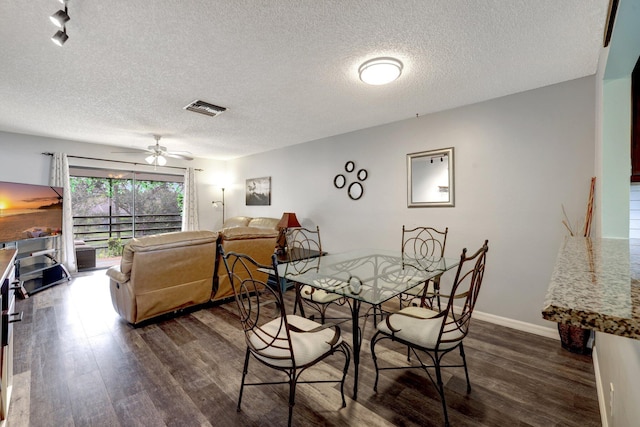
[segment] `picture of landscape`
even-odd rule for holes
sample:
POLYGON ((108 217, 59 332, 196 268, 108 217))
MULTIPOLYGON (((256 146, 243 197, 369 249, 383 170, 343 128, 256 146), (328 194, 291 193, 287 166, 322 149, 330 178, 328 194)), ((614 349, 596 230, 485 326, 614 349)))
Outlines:
POLYGON ((267 206, 271 204, 271 177, 264 177, 260 178, 246 179, 246 206, 257 205, 262 205, 267 206))
POLYGON ((0 242, 4 243, 27 239, 61 234, 62 228, 62 200, 63 188, 56 187, 4 182, 0 182, 0 242))

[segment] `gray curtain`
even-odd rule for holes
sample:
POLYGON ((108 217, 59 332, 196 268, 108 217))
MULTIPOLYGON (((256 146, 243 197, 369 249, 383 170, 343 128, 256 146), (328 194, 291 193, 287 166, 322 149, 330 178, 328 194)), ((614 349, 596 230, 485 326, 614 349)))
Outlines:
POLYGON ((59 262, 65 265, 69 272, 73 273, 77 271, 77 266, 74 247, 73 226, 72 201, 70 187, 68 159, 65 153, 55 153, 52 158, 50 180, 50 185, 59 187, 63 187, 63 226, 61 239, 57 239, 57 243, 60 257, 59 262))
POLYGON ((198 212, 198 201, 196 189, 195 172, 194 168, 187 168, 184 177, 184 201, 183 212, 182 231, 193 231, 199 229, 198 212))

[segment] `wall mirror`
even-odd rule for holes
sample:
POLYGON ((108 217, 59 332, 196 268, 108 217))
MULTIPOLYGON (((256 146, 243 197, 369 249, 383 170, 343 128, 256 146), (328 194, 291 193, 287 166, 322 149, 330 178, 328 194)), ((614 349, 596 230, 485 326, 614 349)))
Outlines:
POLYGON ((408 188, 408 207, 454 207, 454 147, 442 149, 407 154, 408 188))

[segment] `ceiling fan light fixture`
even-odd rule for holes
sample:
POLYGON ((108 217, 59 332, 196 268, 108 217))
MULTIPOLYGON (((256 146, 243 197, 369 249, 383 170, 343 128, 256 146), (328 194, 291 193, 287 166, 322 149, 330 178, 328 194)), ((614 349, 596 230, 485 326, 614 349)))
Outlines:
POLYGON ((161 155, 158 155, 157 158, 157 164, 161 166, 162 166, 166 165, 167 161, 165 157, 161 155))
POLYGON ((371 59, 365 62, 360 66, 358 71, 360 79, 365 83, 372 85, 382 85, 390 83, 396 80, 402 73, 403 66, 402 62, 394 58, 385 57, 371 59))
POLYGON ((65 6, 65 10, 58 10, 57 12, 50 16, 50 18, 51 22, 60 28, 63 28, 65 25, 70 19, 68 15, 65 6))
POLYGON ((155 155, 150 155, 144 159, 149 164, 154 164, 155 160, 155 155))
POLYGON ((66 33, 66 30, 60 31, 60 30, 56 32, 56 33, 51 39, 56 45, 61 46, 67 41, 69 37, 66 33))

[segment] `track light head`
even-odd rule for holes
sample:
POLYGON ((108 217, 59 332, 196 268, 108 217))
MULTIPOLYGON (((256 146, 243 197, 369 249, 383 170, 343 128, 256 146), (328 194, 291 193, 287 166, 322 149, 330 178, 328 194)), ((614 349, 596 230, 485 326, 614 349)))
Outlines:
POLYGON ((70 19, 68 15, 65 6, 65 10, 58 10, 57 12, 50 16, 50 19, 52 23, 53 23, 60 28, 63 28, 65 25, 70 19))
POLYGON ((67 41, 69 37, 66 33, 66 29, 62 31, 57 31, 56 33, 51 39, 56 45, 61 46, 67 41))

